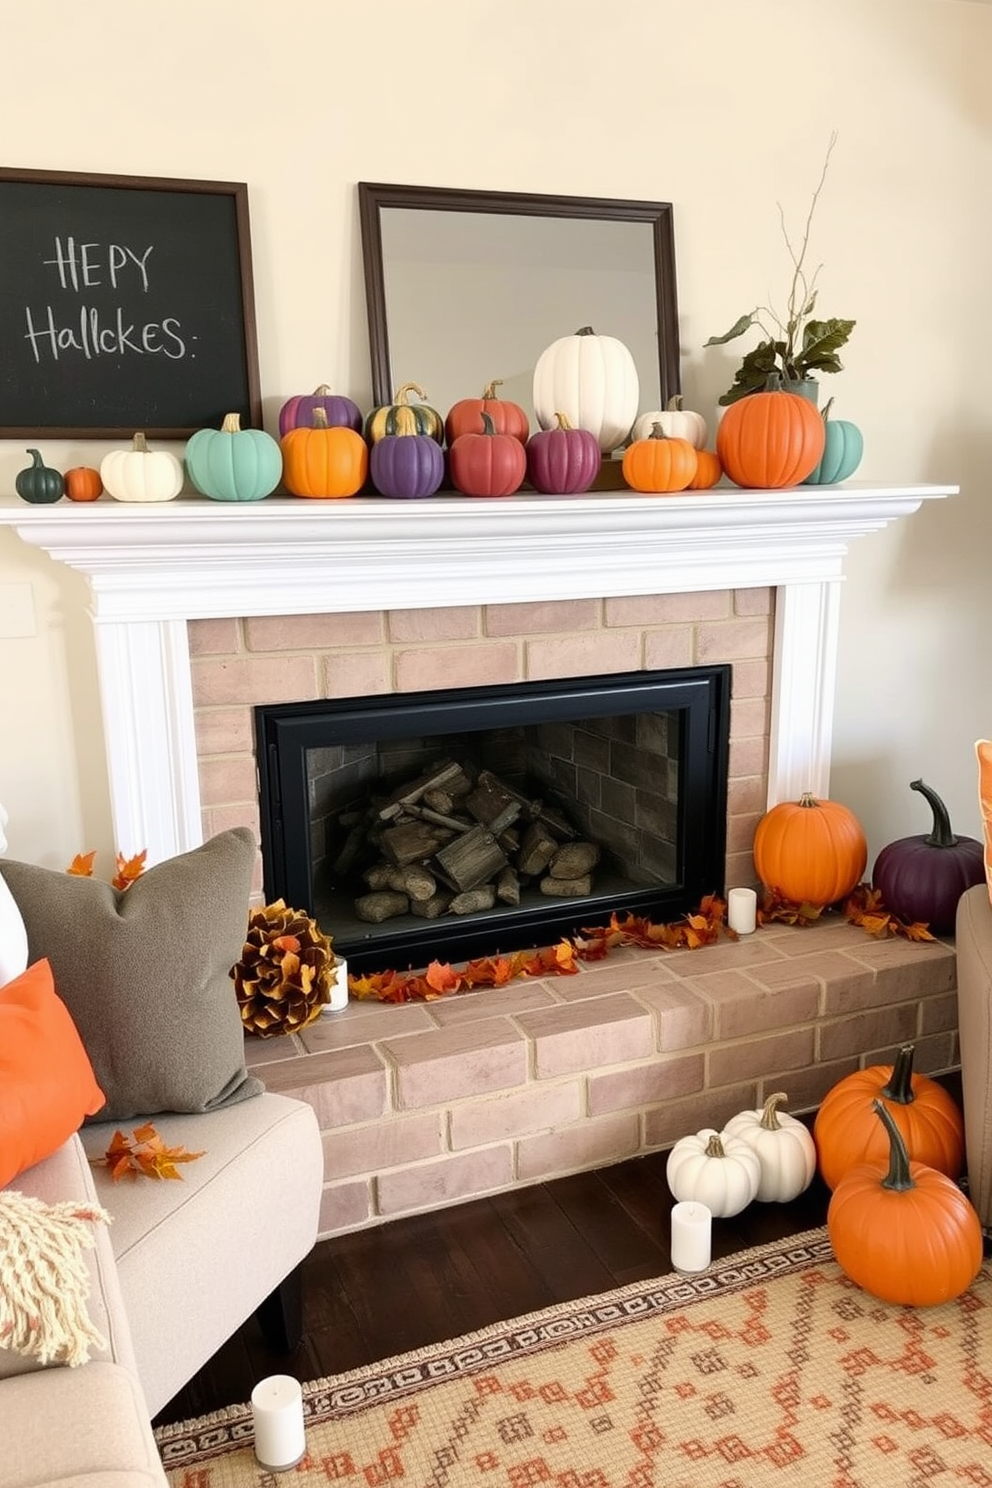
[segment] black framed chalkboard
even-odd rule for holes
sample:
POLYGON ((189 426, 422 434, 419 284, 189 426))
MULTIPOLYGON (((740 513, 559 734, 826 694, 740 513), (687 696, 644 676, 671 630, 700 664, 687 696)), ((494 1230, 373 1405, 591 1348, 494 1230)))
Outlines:
POLYGON ((152 436, 184 438, 200 427, 219 426, 226 413, 239 412, 243 427, 262 427, 246 184, 0 168, 0 437, 128 437, 139 429, 152 436))

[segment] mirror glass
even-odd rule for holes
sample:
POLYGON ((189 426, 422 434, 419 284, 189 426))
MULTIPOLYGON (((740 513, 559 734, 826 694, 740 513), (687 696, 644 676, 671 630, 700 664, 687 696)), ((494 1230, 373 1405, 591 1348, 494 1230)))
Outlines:
POLYGON ((532 381, 535 362, 548 344, 585 326, 622 340, 633 354, 640 384, 640 411, 663 406, 679 388, 678 329, 671 208, 669 204, 359 183, 359 191, 373 389, 376 404, 390 403, 398 386, 412 381, 425 390, 427 401, 444 415, 459 398, 479 396, 488 383, 502 379, 496 395, 522 404, 534 424, 532 381))

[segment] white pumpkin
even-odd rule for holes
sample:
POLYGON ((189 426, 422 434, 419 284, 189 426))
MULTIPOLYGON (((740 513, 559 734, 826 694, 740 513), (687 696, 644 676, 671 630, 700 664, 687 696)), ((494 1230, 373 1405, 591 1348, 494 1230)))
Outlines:
POLYGON ((610 453, 627 438, 637 413, 639 398, 639 380, 633 357, 626 345, 617 338, 596 334, 591 327, 584 327, 576 333, 556 340, 541 353, 535 366, 533 381, 533 400, 536 418, 542 430, 557 428, 557 414, 563 414, 573 426, 593 432, 603 453, 610 453))
POLYGON ((631 433, 631 442, 651 437, 654 424, 659 422, 666 437, 676 437, 684 439, 696 449, 705 449, 708 436, 708 430, 705 418, 697 412, 684 409, 682 395, 677 393, 669 401, 665 410, 647 412, 639 416, 634 423, 631 433))
POLYGON ((174 499, 182 489, 184 478, 183 466, 178 457, 168 451, 152 451, 148 449, 144 434, 140 431, 134 434, 131 448, 111 451, 101 460, 100 473, 104 487, 113 498, 121 502, 145 503, 162 502, 174 499))
POLYGON ((730 1136, 709 1127, 679 1139, 670 1151, 666 1169, 667 1184, 676 1200, 698 1202, 706 1206, 715 1218, 730 1217, 742 1211, 757 1195, 761 1174, 759 1159, 749 1144, 740 1137, 730 1136))
POLYGON ((789 1098, 784 1092, 776 1092, 768 1097, 761 1109, 743 1111, 730 1119, 723 1130, 725 1135, 743 1139, 758 1156, 761 1173, 756 1199, 768 1202, 790 1202, 809 1186, 816 1170, 817 1154, 813 1136, 804 1123, 777 1108, 789 1098))

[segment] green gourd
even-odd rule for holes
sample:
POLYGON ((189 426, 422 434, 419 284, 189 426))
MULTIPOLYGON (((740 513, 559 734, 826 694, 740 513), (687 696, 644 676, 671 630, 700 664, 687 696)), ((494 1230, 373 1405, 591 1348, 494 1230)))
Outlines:
POLYGON ((235 412, 225 416, 220 430, 204 428, 195 432, 187 442, 184 453, 188 476, 198 491, 214 500, 234 502, 250 502, 262 499, 274 489, 281 478, 283 469, 282 453, 276 440, 262 430, 240 429, 240 416, 235 412))
POLYGON ((48 504, 56 502, 65 494, 65 483, 62 474, 54 468, 46 466, 38 449, 28 449, 27 453, 32 457, 32 464, 19 472, 15 479, 15 489, 22 499, 33 504, 48 504))
POLYGON ((829 420, 829 414, 833 400, 830 399, 822 412, 825 437, 824 452, 818 464, 802 484, 823 485, 839 483, 852 475, 860 463, 863 453, 863 437, 859 428, 853 423, 843 420, 829 420))

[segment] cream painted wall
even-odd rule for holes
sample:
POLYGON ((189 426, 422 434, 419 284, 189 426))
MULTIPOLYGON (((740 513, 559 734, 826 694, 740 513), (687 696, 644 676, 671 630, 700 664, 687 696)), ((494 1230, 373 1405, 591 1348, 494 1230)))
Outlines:
MULTIPOLYGON (((960 832, 979 833, 972 741, 992 731, 987 633, 992 468, 984 368, 992 319, 988 291, 992 109, 987 83, 992 11, 964 0, 509 0, 425 0, 315 6, 295 0, 174 0, 153 7, 128 0, 46 0, 34 6, 0 0, 4 45, 0 113, 2 164, 249 182, 262 386, 269 429, 282 398, 324 379, 367 405, 370 395, 355 184, 360 179, 670 200, 674 203, 685 393, 710 414, 736 362, 701 344, 763 298, 783 299, 790 272, 776 204, 798 234, 832 129, 839 136, 812 234, 824 313, 857 318, 844 373, 830 381, 838 413, 863 425, 867 451, 860 475, 883 482, 958 481, 963 492, 855 546, 844 595, 833 789, 863 816, 873 847, 928 826, 907 782, 920 774, 945 795, 960 832)), ((11 853, 57 866, 82 847, 113 853, 85 585, 0 530, 0 582, 31 586, 37 634, 0 641, 0 798, 8 804, 11 853)), ((89 442, 45 446, 52 463, 96 462, 107 446, 89 442)), ((20 443, 0 444, 0 489, 9 492, 26 456, 20 443)))

